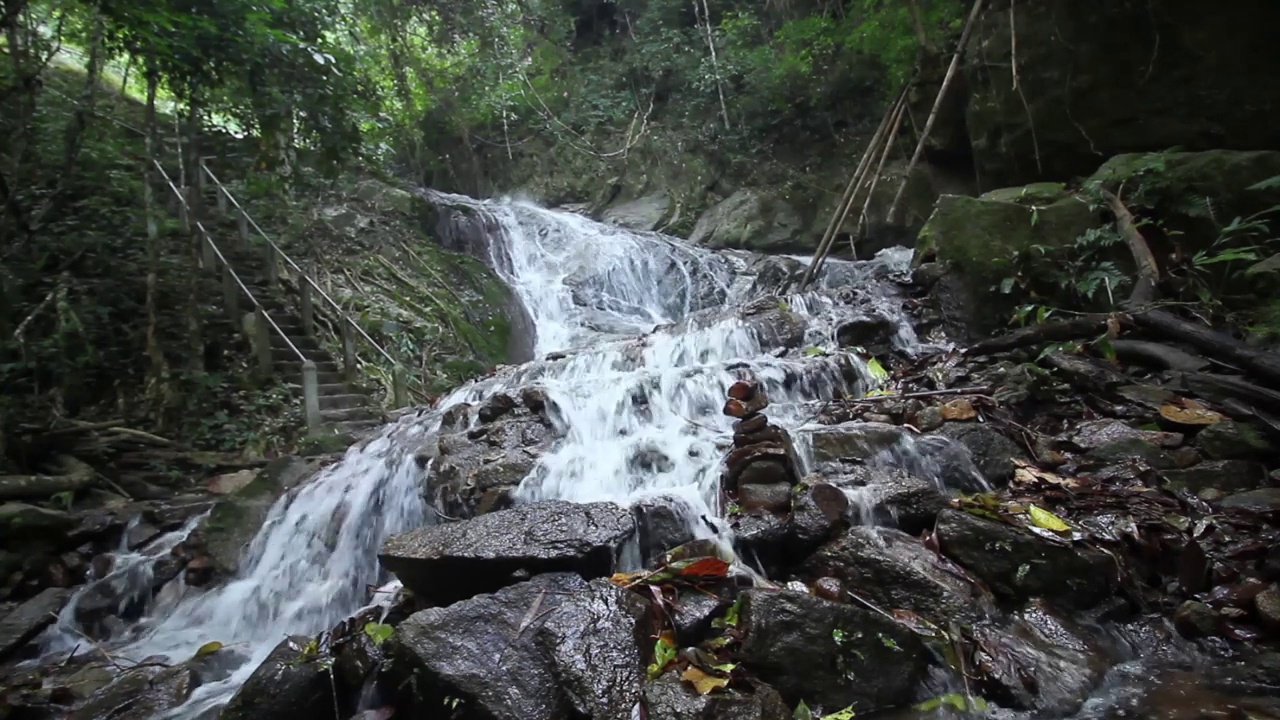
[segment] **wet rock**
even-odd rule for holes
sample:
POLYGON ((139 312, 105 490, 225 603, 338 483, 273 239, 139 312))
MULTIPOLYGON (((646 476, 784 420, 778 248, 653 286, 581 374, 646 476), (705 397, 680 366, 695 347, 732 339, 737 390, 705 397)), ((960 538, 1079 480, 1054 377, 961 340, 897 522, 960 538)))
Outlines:
POLYGON ((113 720, 117 718, 146 718, 155 717, 186 702, 201 682, 190 667, 180 666, 165 668, 154 666, 141 666, 123 671, 113 682, 94 693, 79 707, 67 715, 65 720, 113 720))
POLYGON ((750 694, 737 689, 731 689, 706 695, 698 695, 689 684, 684 682, 673 672, 669 672, 647 683, 642 696, 649 720, 791 720, 792 714, 776 690, 767 685, 757 684, 750 694))
POLYGON ((716 248, 740 248, 762 252, 776 253, 805 250, 805 224, 803 219, 785 199, 772 193, 746 188, 737 191, 705 212, 698 219, 689 237, 690 242, 716 248))
POLYGON ((1273 632, 1280 632, 1280 587, 1274 584, 1258 594, 1254 599, 1254 609, 1262 625, 1273 632))
POLYGON ((1217 633, 1219 621, 1218 612, 1210 605, 1194 600, 1187 600, 1180 605, 1175 612, 1173 618, 1174 625, 1180 634, 1187 638, 1194 639, 1211 636, 1217 633))
POLYGON ((968 492, 983 492, 991 489, 991 485, 976 463, 973 455, 965 445, 937 434, 932 434, 919 438, 912 446, 894 454, 894 464, 900 466, 914 476, 936 480, 946 489, 968 492))
POLYGON ((953 618, 967 625, 985 617, 984 607, 991 607, 992 599, 975 584, 964 580, 966 573, 913 538, 897 530, 861 526, 851 528, 843 537, 822 547, 804 563, 802 571, 810 577, 829 577, 838 579, 844 587, 854 588, 859 594, 885 610, 898 609, 910 610, 943 627, 953 618))
POLYGON ((883 354, 890 350, 892 339, 897 329, 894 322, 888 318, 880 315, 869 315, 850 320, 840 325, 836 330, 836 340, 841 347, 860 347, 873 356, 883 354))
POLYGON ((258 473, 258 469, 247 469, 220 475, 211 479, 207 485, 209 491, 214 494, 223 495, 235 493, 248 485, 256 478, 258 473))
POLYGON ((1114 465, 1124 463, 1141 463, 1152 469, 1160 470, 1175 469, 1178 465, 1172 454, 1153 443, 1141 438, 1132 437, 1117 440, 1089 451, 1085 455, 1086 460, 1093 465, 1114 465))
POLYGON ((76 703, 83 701, 111 683, 115 680, 117 672, 108 666, 95 664, 86 666, 80 669, 60 682, 59 687, 76 703))
POLYGON ((1075 713, 1098 684, 1109 664, 1100 651, 1089 643, 1084 632, 1040 602, 1035 601, 1026 608, 1015 612, 1009 624, 981 623, 972 629, 974 640, 987 659, 984 663, 986 696, 1002 704, 1037 711, 1037 717, 1068 717, 1075 713))
POLYGON ((1237 492, 1259 488, 1266 480, 1265 468, 1260 464, 1244 460, 1207 461, 1185 469, 1166 470, 1162 472, 1168 489, 1198 494, 1208 489, 1216 489, 1223 492, 1237 492))
POLYGON ((677 509, 684 502, 676 498, 659 497, 642 500, 633 506, 632 511, 634 515, 641 555, 641 562, 647 567, 652 560, 665 552, 695 539, 694 535, 681 511, 677 509))
POLYGON ((16 502, 6 502, 0 505, 0 545, 10 545, 16 541, 27 543, 48 539, 61 541, 61 536, 76 527, 80 523, 75 517, 65 512, 16 502))
POLYGON ((783 513, 789 511, 791 507, 791 495, 792 485, 786 482, 767 484, 744 484, 739 486, 737 494, 738 502, 742 512, 749 513, 783 513))
POLYGON ((1261 513, 1280 512, 1280 488, 1268 487, 1228 495, 1221 503, 1223 508, 1237 509, 1261 513))
POLYGON ((945 424, 936 434, 964 446, 968 451, 979 471, 992 486, 1005 485, 1013 476, 1015 459, 1027 459, 1024 450, 1010 439, 985 424, 958 422, 945 424))
POLYGON ((669 194, 664 189, 659 191, 624 202, 615 204, 603 210, 600 218, 603 222, 638 231, 656 231, 669 216, 672 203, 669 194))
POLYGON ((869 460, 882 453, 888 451, 904 441, 908 436, 906 430, 895 426, 881 423, 858 423, 854 422, 825 427, 814 431, 810 435, 814 460, 818 463, 859 463, 869 460))
POLYGON ((923 409, 916 415, 915 422, 915 426, 922 432, 931 432, 941 427, 944 421, 941 411, 938 407, 931 406, 923 409))
POLYGON ((538 387, 527 387, 521 390, 521 402, 529 411, 535 414, 542 414, 549 408, 549 401, 545 389, 538 387))
POLYGON ((17 652, 27 643, 38 635, 44 628, 53 623, 71 595, 71 591, 63 588, 47 588, 9 612, 0 621, 0 659, 8 658, 17 652))
POLYGON ((514 488, 530 474, 539 458, 553 443, 556 433, 545 418, 524 407, 513 407, 491 422, 472 429, 442 434, 436 440, 435 458, 431 473, 425 475, 424 496, 437 512, 447 518, 469 518, 479 514, 479 505, 485 494, 495 489, 514 488))
POLYGON ((764 297, 744 305, 740 311, 741 319, 755 333, 763 348, 768 349, 779 348, 792 349, 800 347, 804 341, 807 325, 803 317, 791 311, 789 307, 776 297, 764 297))
POLYGON ((697 645, 711 631, 713 621, 724 614, 730 603, 717 596, 695 590, 681 593, 671 613, 671 620, 681 647, 697 645))
POLYGON ((947 500, 935 483, 918 478, 901 469, 893 468, 865 468, 843 476, 832 478, 832 482, 855 490, 854 502, 859 506, 859 513, 865 521, 896 528, 913 535, 933 526, 936 516, 947 505, 947 500))
POLYGON ((491 423, 500 418, 507 413, 515 409, 516 405, 516 401, 511 396, 501 393, 497 393, 488 399, 478 410, 477 417, 481 423, 491 423))
POLYGON ((227 704, 219 716, 219 720, 256 720, 270 718, 282 720, 310 720, 334 713, 334 700, 326 659, 316 650, 310 650, 311 638, 304 636, 291 636, 280 643, 253 673, 227 704))
POLYGON ((1274 458, 1280 450, 1255 428, 1244 423, 1233 421, 1223 421, 1208 426, 1197 435, 1196 441, 1209 457, 1216 459, 1246 459, 1265 460, 1274 458))
POLYGON ((769 576, 774 577, 783 573, 795 560, 791 551, 793 537, 791 524, 786 517, 774 514, 738 515, 731 519, 730 526, 733 531, 735 549, 739 555, 761 564, 769 576))
POLYGON ((1183 438, 1181 433, 1140 430, 1129 426, 1117 420, 1107 419, 1083 423, 1072 431, 1065 439, 1081 450, 1094 450, 1121 440, 1138 439, 1166 448, 1173 448, 1182 444, 1183 438))
POLYGON ((796 544, 798 553, 805 553, 830 539, 847 524, 846 518, 849 511, 849 501, 844 491, 834 484, 815 482, 799 491, 793 499, 790 523, 791 540, 796 544))
POLYGON ((980 578, 998 595, 1017 600, 1033 597, 1050 598, 1063 606, 1085 608, 1095 605, 1109 596, 1115 584, 1115 562, 1105 554, 1068 544, 1056 544, 1020 528, 974 516, 958 510, 948 509, 939 514, 936 531, 941 551, 980 578))
POLYGON ((834 710, 850 706, 859 714, 909 704, 929 664, 929 655, 917 637, 906 628, 860 606, 838 604, 799 592, 753 589, 745 592, 739 625, 744 637, 736 657, 749 669, 778 690, 790 706, 802 701, 834 710))
POLYGON ((273 460, 261 469, 253 481, 236 491, 220 498, 199 530, 216 572, 223 575, 233 575, 238 568, 243 550, 259 531, 271 507, 280 496, 314 474, 320 468, 320 461, 287 456, 273 460))
POLYGON ((597 719, 629 718, 640 698, 643 676, 640 642, 647 630, 645 606, 640 597, 601 580, 590 583, 569 573, 539 575, 532 580, 446 607, 422 610, 401 623, 387 646, 392 661, 386 686, 399 688, 396 706, 407 717, 429 717, 449 698, 460 699, 459 710, 464 716, 509 720, 559 720, 569 717, 597 719), (410 688, 407 677, 419 678, 410 688))
POLYGON ((612 503, 581 504, 561 501, 547 501, 503 510, 467 520, 426 527, 391 537, 382 547, 378 559, 418 597, 429 602, 448 604, 481 593, 492 592, 512 582, 512 574, 522 569, 532 574, 570 570, 590 578, 612 574, 619 549, 637 530, 631 512, 612 503))
POLYGON ((447 409, 442 415, 440 428, 441 432, 458 432, 465 431, 470 425, 472 406, 466 403, 460 403, 447 409))

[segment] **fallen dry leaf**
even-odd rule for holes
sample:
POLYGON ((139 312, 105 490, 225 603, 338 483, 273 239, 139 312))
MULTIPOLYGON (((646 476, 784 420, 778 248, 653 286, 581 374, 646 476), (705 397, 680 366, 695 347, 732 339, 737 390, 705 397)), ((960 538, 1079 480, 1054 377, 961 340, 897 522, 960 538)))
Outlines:
POLYGON ((1162 418, 1179 425, 1192 426, 1201 426, 1210 425, 1227 420, 1226 416, 1206 408, 1192 401, 1185 401, 1183 407, 1171 404, 1162 405, 1159 412, 1162 418))
POLYGON ((696 691, 700 695, 705 695, 717 689, 721 689, 725 687, 729 684, 729 678, 723 678, 710 675, 696 667, 690 666, 681 674, 681 679, 691 683, 696 691))
POLYGON ((973 419, 977 417, 977 412, 970 401, 964 398, 958 398, 942 405, 939 409, 943 419, 949 421, 961 421, 973 419))

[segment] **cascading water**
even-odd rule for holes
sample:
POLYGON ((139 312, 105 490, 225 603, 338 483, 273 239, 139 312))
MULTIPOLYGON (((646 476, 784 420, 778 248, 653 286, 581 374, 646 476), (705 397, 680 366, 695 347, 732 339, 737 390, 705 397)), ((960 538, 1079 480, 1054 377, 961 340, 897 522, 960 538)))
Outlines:
MULTIPOLYGON (((771 398, 770 417, 776 424, 793 429, 807 423, 806 403, 855 389, 869 378, 866 366, 853 355, 835 352, 836 327, 846 318, 873 310, 898 327, 896 343, 909 350, 916 341, 883 276, 905 270, 910 252, 895 249, 864 263, 830 262, 817 285, 855 288, 861 301, 838 304, 822 293, 765 298, 746 254, 712 252, 655 234, 637 234, 521 202, 477 202, 451 195, 446 200, 487 216, 502 232, 490 240, 491 263, 515 291, 535 323, 537 355, 565 354, 560 360, 533 361, 463 387, 441 401, 436 411, 403 418, 276 503, 260 533, 246 550, 238 578, 208 592, 184 587, 161 594, 142 621, 102 643, 116 656, 137 661, 158 656, 170 662, 184 661, 206 642, 217 641, 244 659, 228 678, 201 686, 189 702, 168 717, 195 718, 224 702, 286 634, 319 634, 368 602, 368 588, 382 580, 375 554, 384 538, 430 521, 420 495, 424 480, 413 454, 437 428, 445 408, 534 384, 542 387, 564 423, 565 436, 520 486, 517 499, 611 500, 626 503, 661 493, 679 499, 692 520, 716 518, 720 461, 732 428, 720 412, 726 390, 744 367, 762 382, 771 398), (757 310, 786 308, 792 327, 787 341, 734 309, 750 301, 757 310), (664 462, 634 463, 642 453, 659 453, 664 462)), ((63 652, 78 633, 70 612, 44 638, 48 653, 63 652)), ((706 534, 706 523, 690 522, 706 534)))

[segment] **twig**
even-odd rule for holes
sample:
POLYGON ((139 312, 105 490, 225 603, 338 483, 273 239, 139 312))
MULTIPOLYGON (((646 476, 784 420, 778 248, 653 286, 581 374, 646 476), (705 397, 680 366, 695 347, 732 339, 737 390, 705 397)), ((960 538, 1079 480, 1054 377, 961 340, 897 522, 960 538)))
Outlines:
POLYGON ((986 395, 992 390, 988 386, 975 386, 973 387, 953 388, 888 395, 879 395, 867 397, 849 399, 849 403, 855 403, 877 402, 889 400, 910 399, 949 395, 986 395))
POLYGON ((1103 188, 1101 192, 1116 219, 1117 228, 1127 244, 1137 267, 1138 277, 1128 301, 1128 307, 1135 308, 1149 304, 1154 300, 1156 286, 1159 281, 1159 270, 1157 262, 1146 241, 1138 230, 1133 216, 1118 196, 1103 188))
POLYGON ((143 431, 125 427, 113 427, 110 432, 133 436, 158 444, 173 447, 180 446, 177 442, 143 431))

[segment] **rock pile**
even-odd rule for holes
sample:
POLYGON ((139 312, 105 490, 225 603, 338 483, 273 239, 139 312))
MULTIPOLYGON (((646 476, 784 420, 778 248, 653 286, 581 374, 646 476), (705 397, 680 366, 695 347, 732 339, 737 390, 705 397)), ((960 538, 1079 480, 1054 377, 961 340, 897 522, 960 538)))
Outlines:
POLYGON ((762 412, 769 404, 767 394, 755 380, 741 380, 730 387, 723 413, 735 418, 733 442, 734 448, 725 460, 722 488, 729 501, 747 514, 786 513, 790 511, 793 487, 799 482, 799 466, 790 437, 786 430, 772 424, 762 412))

